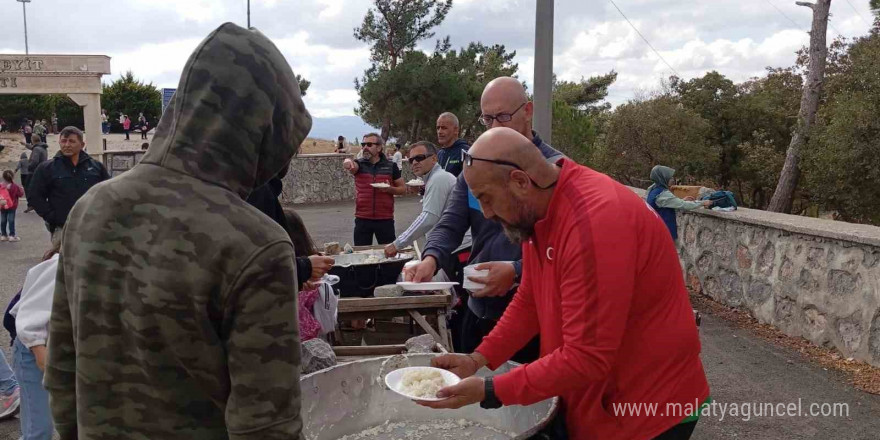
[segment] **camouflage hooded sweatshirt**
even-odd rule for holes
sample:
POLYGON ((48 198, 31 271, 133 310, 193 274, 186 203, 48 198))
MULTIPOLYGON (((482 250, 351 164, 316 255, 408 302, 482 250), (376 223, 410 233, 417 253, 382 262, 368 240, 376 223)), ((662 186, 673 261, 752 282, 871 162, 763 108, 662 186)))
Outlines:
POLYGON ((185 66, 176 95, 159 124, 154 141, 141 163, 125 174, 93 187, 72 209, 65 229, 50 323, 48 363, 44 383, 50 394, 53 419, 62 439, 301 439, 299 374, 300 365, 294 249, 284 229, 244 201, 253 188, 263 185, 289 162, 312 126, 294 74, 279 50, 262 34, 227 23, 218 28, 199 45, 185 66))

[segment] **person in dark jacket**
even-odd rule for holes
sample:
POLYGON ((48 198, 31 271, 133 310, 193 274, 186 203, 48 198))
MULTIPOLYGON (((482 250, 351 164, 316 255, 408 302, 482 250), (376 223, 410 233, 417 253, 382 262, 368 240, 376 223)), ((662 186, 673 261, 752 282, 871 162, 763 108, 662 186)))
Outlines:
MULTIPOLYGON (((27 199, 28 208, 25 210, 25 214, 33 211, 34 207, 29 196, 27 196, 29 194, 28 189, 32 178, 37 169, 40 165, 48 160, 48 145, 44 143, 38 143, 36 144, 30 144, 26 146, 31 152, 28 162, 27 169, 29 174, 28 183, 23 183, 27 199)), ((24 176, 24 171, 22 173, 24 176)))
POLYGON ((438 145, 441 149, 438 154, 438 162, 441 168, 457 177, 461 174, 463 168, 461 159, 462 155, 462 151, 467 151, 470 145, 463 139, 459 138, 460 134, 460 126, 459 121, 456 115, 449 112, 445 112, 438 117, 436 126, 438 145))
MULTIPOLYGON (((287 231, 291 230, 287 221, 287 217, 279 201, 283 188, 283 178, 287 173, 288 169, 286 166, 281 172, 264 185, 253 190, 246 200, 250 204, 272 219, 287 231)), ((318 255, 306 254, 296 257, 297 279, 304 283, 312 279, 319 279, 331 269, 334 262, 333 258, 318 255)), ((301 250, 295 247, 294 250, 298 256, 301 250)))
POLYGON ((648 189, 647 202, 658 214, 664 222, 672 235, 673 240, 677 240, 677 229, 676 210, 693 210, 701 207, 710 208, 713 202, 708 200, 700 202, 678 198, 670 191, 670 187, 673 183, 673 177, 675 170, 666 166, 658 165, 651 170, 650 177, 653 183, 648 189))
POLYGON ((49 230, 53 235, 53 240, 60 239, 60 231, 66 222, 68 214, 78 200, 93 186, 110 178, 104 165, 95 160, 84 151, 83 131, 75 127, 69 125, 60 132, 59 139, 61 150, 52 160, 45 162, 37 167, 31 179, 28 190, 30 203, 47 224, 49 230))
POLYGON ((20 177, 22 185, 26 192, 30 177, 32 173, 29 167, 29 161, 28 157, 26 153, 22 152, 20 156, 19 162, 15 170, 16 172, 20 172, 20 177))
MULTIPOLYGON (((521 248, 505 235, 502 224, 484 217, 479 203, 471 193, 463 176, 459 176, 440 220, 428 237, 421 263, 408 269, 405 276, 408 281, 422 282, 430 280, 441 266, 450 260, 452 252, 461 244, 466 232, 470 228, 474 244, 467 264, 477 264, 477 270, 490 270, 486 278, 471 278, 474 282, 487 285, 482 289, 472 293, 460 327, 460 340, 456 347, 457 351, 467 353, 473 351, 499 320, 514 294, 521 275, 521 248)), ((485 88, 481 98, 481 122, 489 128, 502 126, 512 128, 530 139, 549 163, 557 163, 564 155, 543 142, 538 134, 532 130, 533 104, 529 100, 521 83, 514 78, 501 77, 493 80, 485 88)), ((538 355, 538 341, 535 339, 512 359, 518 362, 534 361, 538 355)))

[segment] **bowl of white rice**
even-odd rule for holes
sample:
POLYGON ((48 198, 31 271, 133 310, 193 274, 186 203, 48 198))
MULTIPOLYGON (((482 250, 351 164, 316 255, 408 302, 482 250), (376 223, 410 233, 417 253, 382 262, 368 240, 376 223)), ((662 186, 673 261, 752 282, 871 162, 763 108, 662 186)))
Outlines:
POLYGON ((431 367, 407 367, 392 371, 385 376, 385 382, 388 388, 397 393, 414 400, 429 401, 437 401, 446 399, 436 397, 436 393, 442 388, 454 385, 462 381, 459 377, 453 373, 442 369, 431 367))

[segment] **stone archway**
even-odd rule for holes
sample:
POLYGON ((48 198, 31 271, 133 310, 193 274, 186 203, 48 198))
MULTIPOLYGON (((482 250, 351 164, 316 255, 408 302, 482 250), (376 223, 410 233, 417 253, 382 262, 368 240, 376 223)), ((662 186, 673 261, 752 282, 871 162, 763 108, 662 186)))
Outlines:
POLYGON ((102 161, 102 152, 101 108, 100 97, 102 91, 101 76, 110 73, 110 57, 102 55, 8 55, 0 54, 0 94, 66 94, 83 109, 86 148, 96 160, 102 161))

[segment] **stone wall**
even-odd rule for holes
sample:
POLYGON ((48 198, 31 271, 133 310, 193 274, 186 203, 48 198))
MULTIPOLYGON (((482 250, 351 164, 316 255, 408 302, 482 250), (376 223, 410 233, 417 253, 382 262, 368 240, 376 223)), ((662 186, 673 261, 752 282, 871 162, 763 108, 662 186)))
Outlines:
MULTIPOLYGON (((284 180, 284 189, 281 198, 282 202, 290 204, 323 203, 350 201, 354 199, 354 181, 351 175, 342 168, 343 160, 353 155, 335 154, 309 154, 297 156, 291 163, 290 169, 284 180)), ((116 176, 130 169, 139 162, 144 154, 144 151, 104 151, 103 161, 111 176, 116 176)), ((412 173, 408 163, 404 162, 403 177, 406 182, 415 177, 412 173)))
POLYGON ((678 250, 687 283, 692 289, 725 304, 746 310, 761 322, 775 326, 790 336, 801 336, 820 346, 834 347, 846 357, 853 357, 880 367, 880 228, 868 226, 746 209, 728 213, 700 210, 678 214, 679 237, 678 250))
MULTIPOLYGON (((342 167, 343 160, 354 157, 348 154, 308 154, 298 156, 292 161, 289 172, 284 179, 284 190, 281 198, 283 203, 296 204, 337 202, 354 200, 355 194, 353 177, 342 167)), ((403 177, 406 182, 414 177, 408 163, 404 162, 403 177)))
POLYGON ((103 162, 111 177, 114 177, 134 167, 141 160, 145 153, 145 151, 137 150, 132 150, 130 151, 104 151, 102 156, 103 162))

